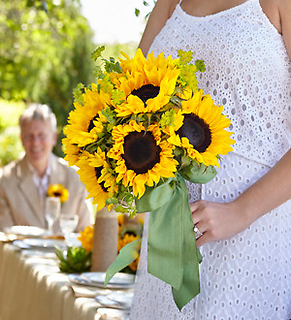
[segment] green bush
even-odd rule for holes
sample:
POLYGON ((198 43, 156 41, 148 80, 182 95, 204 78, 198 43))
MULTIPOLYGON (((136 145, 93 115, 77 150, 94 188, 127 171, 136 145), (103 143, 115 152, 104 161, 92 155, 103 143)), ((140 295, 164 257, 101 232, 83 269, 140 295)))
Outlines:
POLYGON ((0 166, 4 165, 19 157, 23 149, 20 138, 20 130, 18 125, 18 121, 20 116, 25 108, 25 103, 23 102, 7 101, 0 98, 0 166))

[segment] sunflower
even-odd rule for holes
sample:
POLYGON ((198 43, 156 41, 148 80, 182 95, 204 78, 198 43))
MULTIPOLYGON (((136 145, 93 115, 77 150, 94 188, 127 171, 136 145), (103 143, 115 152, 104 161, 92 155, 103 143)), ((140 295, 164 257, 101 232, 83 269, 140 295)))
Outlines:
POLYGON ((69 192, 68 191, 63 185, 59 184, 51 184, 48 186, 47 195, 49 197, 55 197, 59 198, 61 203, 66 202, 69 196, 69 192))
POLYGON ((94 228, 94 227, 95 226, 91 225, 86 227, 85 228, 83 231, 80 231, 80 235, 77 239, 81 242, 82 247, 88 252, 92 251, 93 249, 94 228))
POLYGON ((133 60, 127 57, 127 60, 121 60, 121 66, 124 72, 124 73, 112 79, 117 89, 125 93, 125 102, 116 106, 116 112, 118 117, 124 117, 133 114, 155 112, 164 107, 170 100, 171 95, 174 94, 176 82, 180 72, 175 66, 171 57, 165 58, 162 53, 156 60, 152 53, 147 61, 140 49, 138 49, 133 60))
POLYGON ((97 140, 98 138, 98 133, 103 132, 103 122, 106 122, 106 118, 102 115, 102 111, 111 103, 110 95, 101 91, 99 93, 97 90, 97 86, 92 83, 92 90, 86 88, 83 97, 84 105, 80 104, 79 102, 75 102, 74 105, 75 109, 69 113, 68 124, 65 128, 64 132, 68 139, 70 139, 70 143, 78 146, 83 147, 97 140))
POLYGON ((116 184, 115 179, 110 172, 110 165, 106 162, 105 154, 99 147, 96 152, 93 154, 86 152, 81 156, 77 164, 80 169, 76 172, 80 175, 80 180, 85 184, 88 192, 88 198, 93 198, 93 204, 98 204, 98 211, 102 209, 106 204, 106 200, 111 196, 118 190, 118 186, 116 184))
POLYGON ((161 132, 159 126, 155 124, 150 125, 147 129, 142 125, 133 120, 126 124, 117 126, 112 130, 113 146, 108 153, 108 157, 116 160, 116 168, 115 170, 118 175, 116 179, 117 183, 121 181, 125 187, 132 186, 134 195, 139 198, 144 194, 146 185, 151 186, 159 182, 161 178, 166 178, 173 177, 177 169, 178 162, 173 157, 173 151, 172 146, 166 141, 161 139, 161 132))
POLYGON ((79 157, 81 153, 81 148, 76 145, 71 143, 71 140, 67 138, 63 138, 62 140, 63 150, 65 154, 64 160, 68 161, 69 166, 73 166, 74 165, 79 161, 79 157))
POLYGON ((225 130, 230 124, 230 120, 222 114, 223 108, 214 104, 214 102, 209 95, 202 96, 204 95, 201 89, 193 94, 193 97, 186 101, 181 100, 182 108, 182 113, 184 117, 182 126, 178 130, 174 130, 171 126, 169 130, 170 137, 168 141, 173 144, 184 149, 190 158, 206 165, 216 166, 220 167, 218 161, 219 155, 224 155, 233 150, 231 146, 235 141, 229 137, 233 134, 225 130))
POLYGON ((165 69, 167 68, 174 69, 176 65, 176 60, 173 59, 171 55, 169 55, 165 60, 165 57, 163 53, 162 53, 155 58, 154 53, 152 52, 145 58, 140 48, 138 48, 133 59, 130 58, 126 53, 122 52, 121 53, 125 58, 126 59, 119 58, 120 64, 121 67, 124 73, 134 73, 138 72, 142 74, 146 72, 145 69, 154 69, 152 68, 161 69, 165 69))

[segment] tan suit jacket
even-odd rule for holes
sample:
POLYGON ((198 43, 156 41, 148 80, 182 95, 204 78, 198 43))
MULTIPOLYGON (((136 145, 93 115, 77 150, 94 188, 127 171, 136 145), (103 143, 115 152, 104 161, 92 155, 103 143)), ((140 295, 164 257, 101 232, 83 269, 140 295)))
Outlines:
MULTIPOLYGON (((26 225, 35 226, 43 228, 47 227, 37 188, 35 186, 26 158, 24 157, 3 167, 0 177, 0 230, 3 230, 3 228, 15 225, 26 225)), ((51 154, 51 173, 49 179, 50 184, 58 183, 64 185, 69 190, 69 197, 67 201, 62 204, 62 213, 79 214, 79 222, 77 230, 81 230, 91 223, 88 205, 85 200, 87 194, 84 186, 79 177, 74 169, 69 167, 64 159, 57 157, 51 154)), ((54 231, 59 231, 58 225, 54 231)))

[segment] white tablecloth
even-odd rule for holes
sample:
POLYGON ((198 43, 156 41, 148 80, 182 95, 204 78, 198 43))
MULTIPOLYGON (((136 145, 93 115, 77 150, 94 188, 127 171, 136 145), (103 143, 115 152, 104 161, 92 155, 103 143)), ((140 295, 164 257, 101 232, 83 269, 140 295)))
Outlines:
POLYGON ((103 310, 94 298, 76 297, 71 285, 66 274, 60 273, 56 260, 50 257, 35 255, 28 251, 16 249, 13 245, 0 242, 0 320, 86 320, 109 319, 125 319, 127 318, 116 316, 118 317, 107 315, 115 311, 113 310, 103 310))

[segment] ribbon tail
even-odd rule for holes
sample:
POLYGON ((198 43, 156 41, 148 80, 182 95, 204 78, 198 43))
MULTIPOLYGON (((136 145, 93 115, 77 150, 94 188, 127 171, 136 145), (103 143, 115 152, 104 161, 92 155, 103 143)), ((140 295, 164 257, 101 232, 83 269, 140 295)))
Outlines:
POLYGON ((183 275, 182 284, 180 290, 176 290, 176 289, 172 287, 172 292, 174 300, 179 310, 180 310, 190 301, 197 295, 200 293, 199 267, 199 263, 202 261, 201 256, 201 255, 198 249, 197 250, 197 261, 192 265, 188 265, 190 264, 186 262, 183 275))
POLYGON ((179 310, 200 292, 199 271, 200 254, 196 246, 196 242, 188 196, 188 190, 184 179, 177 173, 177 182, 175 190, 171 199, 163 206, 155 210, 150 213, 148 244, 148 272, 153 275, 171 285, 175 302, 179 310))

